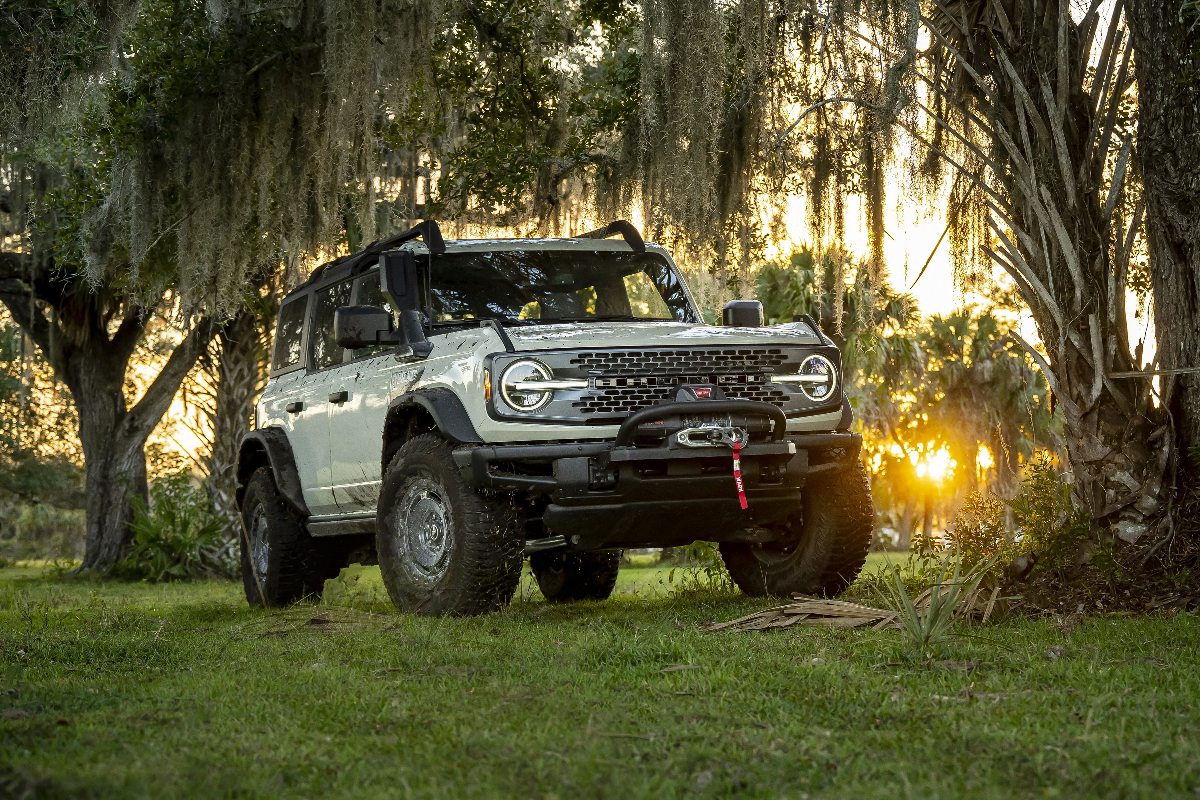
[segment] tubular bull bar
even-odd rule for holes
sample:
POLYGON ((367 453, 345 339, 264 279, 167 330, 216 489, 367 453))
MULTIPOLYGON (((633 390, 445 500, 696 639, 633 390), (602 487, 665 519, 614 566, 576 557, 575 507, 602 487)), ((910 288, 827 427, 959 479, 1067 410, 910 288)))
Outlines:
POLYGON ((781 533, 764 527, 792 516, 802 507, 801 491, 807 479, 846 468, 859 455, 861 435, 843 432, 787 435, 784 413, 773 404, 742 400, 667 403, 640 410, 626 418, 613 441, 555 444, 462 445, 453 455, 466 481, 474 487, 548 495, 550 500, 543 513, 543 522, 555 536, 564 536, 569 549, 584 550, 614 547, 672 546, 697 540, 765 542, 778 538, 781 533), (732 451, 728 446, 699 447, 676 440, 665 420, 676 418, 691 420, 716 414, 764 416, 772 421, 772 431, 762 440, 751 440, 740 447, 740 459, 749 509, 741 509, 732 473, 732 451))

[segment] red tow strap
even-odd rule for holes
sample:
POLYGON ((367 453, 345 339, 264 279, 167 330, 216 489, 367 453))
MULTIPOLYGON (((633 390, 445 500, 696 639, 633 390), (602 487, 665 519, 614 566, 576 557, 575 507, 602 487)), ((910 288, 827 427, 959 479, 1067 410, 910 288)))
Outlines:
POLYGON ((738 493, 740 505, 743 510, 749 509, 743 483, 740 467, 740 441, 733 442, 733 473, 738 493))

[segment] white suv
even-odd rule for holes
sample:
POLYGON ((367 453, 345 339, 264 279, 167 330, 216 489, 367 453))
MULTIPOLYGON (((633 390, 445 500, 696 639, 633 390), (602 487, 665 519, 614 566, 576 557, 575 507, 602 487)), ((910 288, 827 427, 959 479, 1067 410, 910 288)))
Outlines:
POLYGON ((622 221, 580 238, 444 241, 435 222, 430 221, 323 266, 284 300, 279 313, 271 375, 239 457, 239 498, 245 522, 242 563, 246 593, 251 604, 279 604, 313 593, 350 561, 378 562, 390 595, 399 609, 430 614, 474 614, 502 607, 515 591, 525 555, 548 600, 603 599, 612 592, 622 548, 676 546, 698 540, 715 541, 735 582, 747 594, 837 593, 858 575, 869 547, 873 515, 870 491, 841 383, 839 351, 810 318, 764 328, 758 302, 736 300, 724 308, 724 326, 706 325, 671 255, 622 221))

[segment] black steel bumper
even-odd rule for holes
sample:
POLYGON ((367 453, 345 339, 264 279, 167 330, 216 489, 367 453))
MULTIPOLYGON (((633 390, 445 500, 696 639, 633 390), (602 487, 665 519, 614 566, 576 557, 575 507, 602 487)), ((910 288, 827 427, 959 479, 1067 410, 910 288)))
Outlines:
POLYGON ((463 445, 453 455, 465 479, 474 487, 527 492, 550 497, 542 519, 551 532, 565 536, 571 548, 584 550, 606 547, 670 546, 695 541, 768 541, 775 535, 761 527, 793 515, 801 506, 801 491, 806 478, 846 468, 859 455, 861 435, 845 432, 789 435, 777 441, 752 442, 741 450, 741 468, 749 509, 741 510, 732 471, 732 451, 727 448, 677 448, 605 442, 561 444, 463 445))

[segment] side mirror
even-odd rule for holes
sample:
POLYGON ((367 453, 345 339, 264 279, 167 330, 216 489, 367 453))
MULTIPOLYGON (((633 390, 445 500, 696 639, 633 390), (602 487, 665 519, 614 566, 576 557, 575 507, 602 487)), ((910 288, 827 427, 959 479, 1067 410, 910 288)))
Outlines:
POLYGON ((413 254, 406 249, 382 253, 380 260, 380 272, 381 288, 384 294, 390 297, 395 308, 401 312, 420 309, 421 305, 416 260, 413 254))
POLYGON ((392 343, 393 320, 391 314, 382 308, 371 306, 345 306, 334 310, 334 335, 338 346, 346 348, 357 348, 373 346, 380 344, 392 343))
POLYGON ((422 305, 416 260, 412 252, 404 249, 381 253, 379 270, 382 292, 388 296, 399 313, 401 330, 383 341, 391 343, 405 343, 419 357, 427 357, 434 347, 426 338, 421 318, 422 305))
POLYGON ((761 327, 764 323, 764 316, 762 304, 756 300, 731 300, 723 307, 723 325, 741 327, 761 327))

